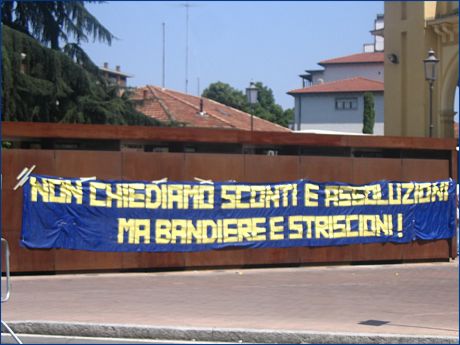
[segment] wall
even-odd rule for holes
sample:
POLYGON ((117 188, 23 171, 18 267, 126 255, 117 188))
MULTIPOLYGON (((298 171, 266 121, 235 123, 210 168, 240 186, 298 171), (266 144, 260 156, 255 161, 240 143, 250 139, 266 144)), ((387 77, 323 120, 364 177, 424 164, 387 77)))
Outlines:
MULTIPOLYGON (((321 94, 308 94, 296 95, 296 119, 298 122, 299 103, 300 101, 301 121, 302 121, 301 128, 303 130, 309 129, 336 130, 342 132, 362 133, 363 114, 364 102, 362 93, 348 93, 338 94, 340 93, 328 94, 325 93, 321 94), (335 99, 341 97, 358 97, 358 108, 355 110, 335 110, 335 99)), ((376 115, 376 125, 374 128, 374 134, 379 135, 383 135, 384 109, 384 101, 382 93, 374 93, 374 99, 376 115)))
POLYGON ((453 97, 458 79, 458 14, 449 15, 448 11, 458 8, 458 2, 447 3, 443 2, 396 2, 386 1, 385 6, 385 54, 396 54, 399 59, 399 64, 392 64, 386 58, 384 63, 385 73, 385 135, 429 137, 429 90, 427 81, 425 81, 423 60, 427 57, 429 49, 434 49, 436 55, 440 60, 438 67, 438 79, 434 84, 433 107, 433 137, 453 137, 453 97))
POLYGON ((337 80, 346 79, 359 76, 365 78, 373 80, 384 81, 384 67, 383 63, 376 64, 372 63, 367 63, 365 64, 349 64, 325 65, 325 70, 323 76, 324 82, 329 82, 337 80))
POLYGON ((219 181, 233 179, 242 182, 276 182, 308 178, 319 182, 340 181, 356 184, 361 184, 383 179, 409 181, 422 181, 444 179, 450 177, 456 178, 457 158, 454 140, 449 140, 385 137, 367 137, 289 133, 252 133, 247 131, 174 128, 152 128, 144 127, 26 123, 7 123, 2 124, 2 136, 8 140, 34 138, 85 139, 98 138, 102 140, 139 140, 145 142, 199 142, 213 145, 226 142, 264 146, 271 145, 298 147, 297 152, 309 150, 312 154, 274 156, 247 154, 225 154, 129 152, 113 151, 8 149, 2 149, 2 174, 3 178, 2 201, 2 236, 9 240, 11 251, 11 271, 16 272, 63 272, 113 270, 183 269, 201 267, 238 267, 258 265, 295 265, 321 263, 344 263, 388 260, 395 261, 456 258, 456 240, 420 241, 404 244, 381 243, 332 247, 305 247, 250 249, 233 249, 192 253, 110 253, 63 250, 30 250, 19 247, 22 209, 22 190, 13 191, 17 176, 24 167, 36 165, 35 173, 66 177, 96 176, 101 179, 151 180, 167 177, 172 180, 190 180, 197 177, 219 181), (374 154, 381 157, 365 157, 360 151, 374 154), (391 152, 393 158, 381 158, 387 155, 381 152, 391 152))

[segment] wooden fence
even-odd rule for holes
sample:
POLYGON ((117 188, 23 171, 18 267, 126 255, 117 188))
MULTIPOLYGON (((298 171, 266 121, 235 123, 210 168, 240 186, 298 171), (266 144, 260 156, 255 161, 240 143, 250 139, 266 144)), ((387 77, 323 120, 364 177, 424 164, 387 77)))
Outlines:
POLYGON ((295 265, 315 263, 336 263, 449 259, 456 257, 456 240, 418 241, 408 244, 379 243, 333 247, 308 247, 249 249, 231 249, 192 253, 102 253, 66 250, 30 250, 19 247, 22 211, 22 190, 13 191, 17 175, 26 166, 36 165, 35 173, 66 177, 84 177, 95 176, 99 179, 152 180, 167 177, 171 180, 191 180, 196 177, 218 181, 233 180, 243 182, 277 182, 306 178, 320 182, 337 181, 359 184, 378 180, 427 181, 457 177, 457 158, 454 140, 384 137, 341 136, 283 133, 257 133, 223 130, 181 129, 111 126, 3 123, 2 132, 3 140, 12 141, 14 148, 2 150, 3 187, 2 192, 2 236, 9 240, 12 253, 11 268, 13 272, 54 272, 77 271, 214 267, 236 267, 262 265, 295 265), (63 139, 77 143, 93 139, 114 141, 122 148, 125 141, 141 143, 141 147, 166 146, 170 143, 185 143, 192 146, 197 143, 205 143, 204 147, 227 143, 235 146, 234 151, 243 151, 249 147, 254 153, 260 148, 270 148, 279 155, 236 153, 145 152, 116 150, 104 151, 81 149, 66 150, 56 148, 63 139), (50 147, 50 149, 33 149, 29 142, 50 147), (278 154, 284 150, 290 154, 278 154))

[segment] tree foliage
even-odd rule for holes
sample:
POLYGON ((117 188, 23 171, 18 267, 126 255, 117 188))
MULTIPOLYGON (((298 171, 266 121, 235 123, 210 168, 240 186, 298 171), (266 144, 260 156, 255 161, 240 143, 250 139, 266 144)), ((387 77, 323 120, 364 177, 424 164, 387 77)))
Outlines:
POLYGON ((374 98, 372 93, 368 92, 364 93, 364 101, 363 122, 363 131, 361 131, 365 134, 373 134, 375 119, 374 98))
POLYGON ((110 44, 115 37, 86 9, 84 1, 4 1, 1 6, 2 12, 2 23, 33 37, 43 44, 55 50, 59 50, 61 41, 67 44, 72 38, 75 39, 77 44, 88 41, 88 36, 92 36, 93 40, 97 40, 110 44))
POLYGON ((84 68, 83 63, 78 64, 61 52, 44 47, 31 37, 2 25, 2 121, 13 121, 57 122, 76 123, 144 125, 157 125, 158 121, 152 119, 136 111, 126 92, 121 98, 117 96, 118 90, 84 68))
POLYGON ((232 107, 249 113, 274 123, 287 127, 291 121, 294 113, 292 109, 283 110, 281 106, 275 103, 275 101, 272 90, 260 82, 255 83, 255 86, 258 90, 258 103, 252 105, 248 103, 245 94, 241 91, 234 88, 228 84, 221 82, 211 83, 203 92, 201 96, 212 99, 218 102, 232 107))

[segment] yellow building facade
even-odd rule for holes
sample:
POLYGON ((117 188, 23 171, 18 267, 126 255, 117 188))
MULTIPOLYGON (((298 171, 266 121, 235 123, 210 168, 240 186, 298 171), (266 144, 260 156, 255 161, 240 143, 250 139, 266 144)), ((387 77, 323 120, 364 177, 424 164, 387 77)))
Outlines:
POLYGON ((437 79, 434 83, 433 96, 433 137, 454 137, 454 103, 456 88, 459 79, 458 70, 458 54, 459 50, 458 41, 458 2, 454 1, 400 2, 387 1, 384 8, 385 12, 385 25, 384 29, 385 45, 384 80, 385 87, 384 112, 385 135, 429 137, 430 116, 429 84, 425 79, 423 60, 427 58, 429 49, 433 49, 439 61, 437 79))

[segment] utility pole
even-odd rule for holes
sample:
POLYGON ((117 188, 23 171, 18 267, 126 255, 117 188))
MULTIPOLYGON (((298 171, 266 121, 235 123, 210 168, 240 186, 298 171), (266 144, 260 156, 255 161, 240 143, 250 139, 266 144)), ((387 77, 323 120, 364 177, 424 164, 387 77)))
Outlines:
POLYGON ((163 21, 162 25, 163 43, 163 48, 162 65, 162 87, 165 88, 165 24, 163 21))

